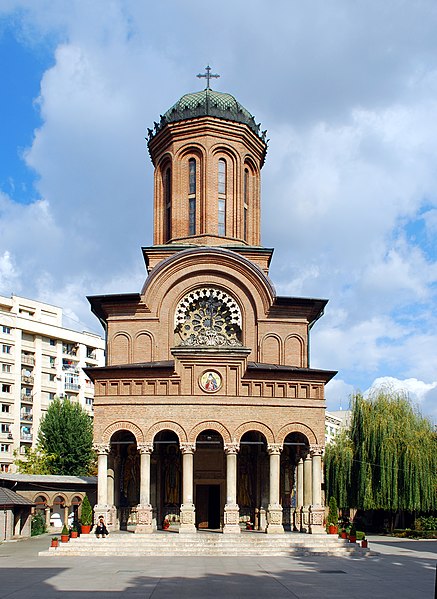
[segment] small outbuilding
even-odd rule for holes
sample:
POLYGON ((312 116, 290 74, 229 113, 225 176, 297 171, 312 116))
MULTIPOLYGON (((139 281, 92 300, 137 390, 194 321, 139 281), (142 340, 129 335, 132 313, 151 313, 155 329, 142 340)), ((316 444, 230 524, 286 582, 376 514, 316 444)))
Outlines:
POLYGON ((0 487, 0 541, 10 540, 14 538, 27 538, 31 536, 31 523, 32 509, 35 504, 8 488, 0 487))

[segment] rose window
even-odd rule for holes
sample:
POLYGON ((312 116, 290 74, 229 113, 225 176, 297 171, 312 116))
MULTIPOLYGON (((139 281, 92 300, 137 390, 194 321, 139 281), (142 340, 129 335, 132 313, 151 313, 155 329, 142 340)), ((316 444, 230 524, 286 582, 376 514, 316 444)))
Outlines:
POLYGON ((241 313, 239 307, 233 298, 221 290, 213 288, 202 288, 189 293, 179 302, 175 315, 175 331, 181 338, 180 345, 195 346, 241 346, 241 313))

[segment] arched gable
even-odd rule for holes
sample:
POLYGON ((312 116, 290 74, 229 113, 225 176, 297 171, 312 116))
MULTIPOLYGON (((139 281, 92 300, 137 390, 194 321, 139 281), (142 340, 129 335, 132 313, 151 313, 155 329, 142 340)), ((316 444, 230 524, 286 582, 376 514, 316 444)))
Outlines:
POLYGON ((274 435, 271 429, 264 424, 256 421, 250 421, 252 422, 247 422, 241 425, 235 430, 234 434, 234 438, 237 443, 240 443, 242 436, 246 433, 250 431, 256 431, 262 433, 266 439, 267 443, 270 444, 275 443, 274 435))
POLYGON ((109 444, 113 434, 119 431, 126 430, 131 432, 134 436, 136 440, 137 444, 143 442, 144 438, 142 430, 135 424, 131 422, 127 421, 119 421, 112 424, 106 428, 102 435, 101 443, 105 444, 109 444))
POLYGON ((311 428, 306 425, 302 423, 297 422, 288 424, 281 428, 277 436, 277 442, 283 445, 285 439, 288 434, 295 432, 299 432, 306 436, 308 440, 310 445, 318 444, 317 438, 314 432, 311 428))
POLYGON ((202 431, 207 430, 213 430, 221 434, 224 443, 231 443, 232 439, 228 429, 222 424, 216 421, 205 421, 198 424, 190 430, 188 437, 188 441, 191 443, 195 443, 197 437, 202 431))
POLYGON ((156 435, 160 432, 165 430, 169 430, 174 432, 178 437, 180 443, 187 441, 187 435, 185 430, 178 423, 171 421, 163 421, 155 423, 152 427, 151 426, 148 430, 145 436, 146 443, 152 443, 156 435))

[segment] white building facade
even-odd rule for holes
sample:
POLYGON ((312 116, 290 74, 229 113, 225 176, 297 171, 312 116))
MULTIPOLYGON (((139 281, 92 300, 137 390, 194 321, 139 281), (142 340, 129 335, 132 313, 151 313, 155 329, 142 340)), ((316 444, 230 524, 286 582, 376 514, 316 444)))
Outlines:
POLYGON ((344 430, 350 428, 351 422, 351 418, 352 412, 349 410, 337 410, 335 411, 325 412, 325 445, 334 442, 337 436, 344 430))
POLYGON ((94 385, 85 374, 82 368, 104 366, 105 342, 99 335, 67 329, 62 326, 62 308, 13 295, 9 297, 0 296, 0 472, 13 472, 14 450, 23 456, 27 447, 35 447, 40 421, 54 397, 65 397, 78 402, 93 416, 94 385))

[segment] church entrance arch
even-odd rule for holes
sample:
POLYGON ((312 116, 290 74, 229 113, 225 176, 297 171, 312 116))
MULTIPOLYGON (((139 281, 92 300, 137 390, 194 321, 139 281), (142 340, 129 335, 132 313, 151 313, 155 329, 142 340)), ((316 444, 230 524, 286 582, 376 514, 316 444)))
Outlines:
POLYGON ((265 436, 257 431, 248 431, 241 437, 240 446, 237 462, 237 503, 239 507, 240 521, 249 529, 259 529, 264 530, 266 525, 266 511, 269 501, 269 457, 267 451, 267 442, 265 436))
POLYGON ((214 430, 205 430, 198 435, 196 441, 196 450, 194 454, 194 491, 196 515, 196 525, 198 529, 220 529, 223 523, 223 513, 225 501, 226 467, 223 439, 220 433, 214 430))
POLYGON ((137 450, 137 444, 135 436, 131 431, 125 430, 119 430, 111 436, 110 443, 111 450, 108 459, 108 471, 113 471, 113 485, 114 503, 117 508, 117 514, 120 524, 120 528, 126 530, 128 525, 136 523, 136 507, 139 502, 140 476, 140 457, 137 450))
POLYGON ((154 451, 152 455, 151 472, 151 488, 152 504, 157 505, 157 522, 160 527, 167 518, 170 524, 179 522, 181 501, 182 467, 181 454, 179 446, 179 439, 176 433, 170 430, 165 430, 158 432, 154 439, 154 451))
POLYGON ((303 463, 309 452, 309 442, 306 436, 300 432, 292 432, 285 437, 280 462, 280 500, 283 510, 283 525, 285 530, 296 530, 301 528, 300 519, 296 524, 296 512, 304 505, 302 492, 303 484, 301 480, 300 491, 298 486, 299 462, 301 462, 300 472, 303 477, 303 463))

